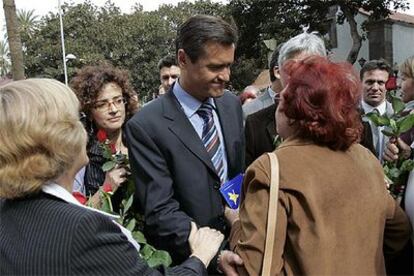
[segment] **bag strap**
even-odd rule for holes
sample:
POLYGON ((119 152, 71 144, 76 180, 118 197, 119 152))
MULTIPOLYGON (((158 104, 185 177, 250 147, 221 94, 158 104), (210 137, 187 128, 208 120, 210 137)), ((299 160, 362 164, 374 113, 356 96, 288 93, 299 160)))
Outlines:
POLYGON ((271 172, 270 181, 270 187, 269 202, 267 222, 266 237, 265 241, 264 256, 263 261, 262 276, 266 276, 270 275, 273 253, 274 245, 276 230, 277 216, 278 202, 279 180, 279 165, 278 160, 276 154, 272 152, 267 154, 270 160, 270 168, 271 172))

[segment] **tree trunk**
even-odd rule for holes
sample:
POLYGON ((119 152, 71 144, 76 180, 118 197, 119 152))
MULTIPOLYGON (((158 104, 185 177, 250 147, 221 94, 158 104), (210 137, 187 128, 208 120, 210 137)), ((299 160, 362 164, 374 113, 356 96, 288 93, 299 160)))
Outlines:
POLYGON ((23 58, 22 45, 18 25, 19 24, 17 19, 15 3, 14 0, 3 0, 3 7, 6 21, 7 33, 8 37, 9 49, 11 57, 12 68, 13 80, 20 80, 25 78, 24 73, 24 67, 23 58))
POLYGON ((347 59, 347 61, 353 64, 355 63, 362 45, 362 38, 359 33, 358 30, 357 23, 355 19, 354 15, 350 9, 344 5, 340 6, 350 26, 350 30, 351 36, 353 42, 352 47, 349 52, 347 59))

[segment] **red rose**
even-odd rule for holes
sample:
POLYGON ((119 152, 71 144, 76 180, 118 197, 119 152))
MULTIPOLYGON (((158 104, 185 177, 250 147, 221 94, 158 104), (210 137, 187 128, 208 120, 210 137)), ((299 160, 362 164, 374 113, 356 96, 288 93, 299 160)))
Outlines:
POLYGON ((85 205, 86 201, 87 203, 87 198, 82 193, 78 192, 73 192, 72 194, 81 204, 85 205))
POLYGON ((103 187, 103 191, 107 193, 109 193, 113 191, 112 188, 112 186, 108 183, 104 183, 103 187))
POLYGON ((385 85, 386 89, 389 90, 393 90, 397 89, 397 78, 394 76, 390 76, 385 85))
POLYGON ((112 154, 115 154, 116 152, 116 148, 115 144, 111 143, 112 144, 109 144, 110 149, 112 154))
POLYGON ((99 142, 104 143, 107 139, 107 132, 106 134, 105 130, 101 129, 99 129, 97 133, 97 138, 99 142))

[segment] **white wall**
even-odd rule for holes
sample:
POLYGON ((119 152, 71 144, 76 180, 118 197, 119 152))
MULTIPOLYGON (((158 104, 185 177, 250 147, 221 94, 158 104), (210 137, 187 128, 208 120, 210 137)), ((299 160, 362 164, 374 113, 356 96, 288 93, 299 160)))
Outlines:
POLYGON ((393 44, 393 51, 394 61, 398 64, 402 63, 405 59, 409 57, 414 55, 414 25, 403 24, 396 22, 393 25, 393 38, 392 36, 393 44))
MULTIPOLYGON (((345 61, 352 46, 352 40, 350 32, 350 28, 348 22, 346 21, 341 25, 337 25, 337 35, 338 47, 332 49, 333 54, 332 59, 335 61, 345 61)), ((359 60, 362 56, 365 60, 369 60, 369 48, 367 40, 362 40, 362 44, 357 60, 359 60)), ((367 19, 367 16, 360 14, 356 15, 356 21, 358 25, 358 29, 360 34, 362 34, 361 26, 362 22, 367 19)), ((360 67, 357 61, 354 65, 357 70, 360 70, 360 67)))

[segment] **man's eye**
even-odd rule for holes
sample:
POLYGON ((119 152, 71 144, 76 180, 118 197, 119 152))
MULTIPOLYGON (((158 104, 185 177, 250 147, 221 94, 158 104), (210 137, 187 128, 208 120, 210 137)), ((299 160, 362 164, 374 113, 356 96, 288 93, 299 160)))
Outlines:
POLYGON ((119 99, 115 99, 114 102, 117 104, 121 104, 123 101, 123 99, 121 98, 117 98, 119 99))

